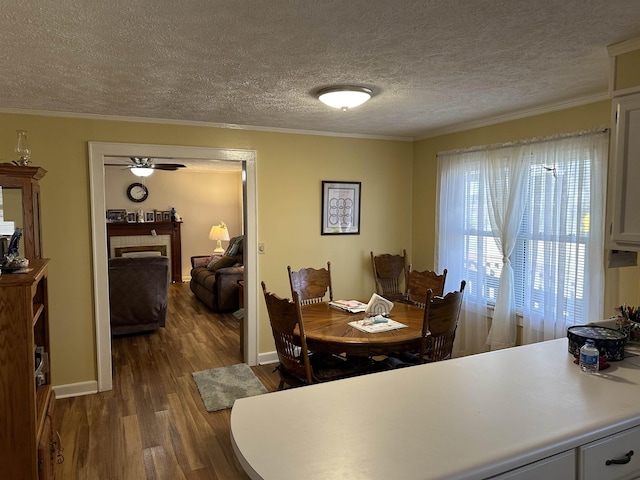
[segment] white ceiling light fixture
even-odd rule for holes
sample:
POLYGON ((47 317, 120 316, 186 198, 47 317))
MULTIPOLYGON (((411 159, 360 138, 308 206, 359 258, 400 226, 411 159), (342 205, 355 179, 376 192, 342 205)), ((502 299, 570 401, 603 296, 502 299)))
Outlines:
POLYGON ((151 166, 146 166, 144 167, 140 166, 138 167, 134 167, 130 168, 130 171, 135 175, 139 177, 147 177, 151 175, 154 171, 153 167, 151 166))
POLYGON ((329 106, 346 111, 351 108, 357 107, 370 99, 372 95, 372 90, 365 87, 344 85, 346 86, 335 86, 323 88, 317 92, 317 98, 322 102, 329 106))

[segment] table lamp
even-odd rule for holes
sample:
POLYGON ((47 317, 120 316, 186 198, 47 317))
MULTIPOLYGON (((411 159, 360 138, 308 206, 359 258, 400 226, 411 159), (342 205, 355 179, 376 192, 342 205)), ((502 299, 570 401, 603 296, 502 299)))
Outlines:
POLYGON ((230 239, 227 227, 225 223, 221 221, 220 225, 216 225, 212 226, 209 235, 209 239, 218 241, 216 247, 213 253, 224 253, 225 249, 222 248, 221 240, 227 241, 230 239))

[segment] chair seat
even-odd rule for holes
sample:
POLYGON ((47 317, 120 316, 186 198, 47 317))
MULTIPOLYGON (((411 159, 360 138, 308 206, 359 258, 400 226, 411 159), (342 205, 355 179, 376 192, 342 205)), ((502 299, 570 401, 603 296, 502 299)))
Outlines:
POLYGON ((319 381, 326 381, 344 378, 367 372, 370 365, 369 359, 362 357, 346 357, 325 353, 315 352, 310 355, 310 360, 313 370, 314 377, 319 381))
POLYGON ((371 370, 374 371, 384 371, 408 367, 412 366, 417 365, 417 356, 412 359, 408 358, 403 355, 398 355, 394 354, 388 356, 381 360, 374 361, 374 364, 371 370))

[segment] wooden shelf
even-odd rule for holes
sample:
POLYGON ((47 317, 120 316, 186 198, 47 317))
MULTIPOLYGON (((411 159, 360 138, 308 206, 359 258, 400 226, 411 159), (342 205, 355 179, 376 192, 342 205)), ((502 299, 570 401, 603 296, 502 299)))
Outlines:
POLYGON ((39 319, 45 308, 45 304, 34 304, 34 310, 35 310, 33 319, 32 324, 32 326, 35 326, 39 319))
MULTIPOLYGON (((50 400, 51 398, 52 388, 50 384, 45 384, 38 387, 36 394, 36 412, 37 438, 41 438, 42 430, 48 409, 50 400)), ((35 378, 34 380, 34 386, 35 384, 35 378)))

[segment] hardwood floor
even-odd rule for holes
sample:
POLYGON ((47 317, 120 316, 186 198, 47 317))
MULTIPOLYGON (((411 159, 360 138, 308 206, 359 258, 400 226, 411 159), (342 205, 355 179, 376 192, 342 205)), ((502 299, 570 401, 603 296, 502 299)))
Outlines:
MULTIPOLYGON (((153 333, 114 338, 112 349, 114 389, 108 392, 56 401, 57 421, 64 450, 64 462, 56 466, 56 480, 218 479, 231 480, 249 478, 242 469, 233 451, 230 438, 230 409, 207 413, 190 373, 196 371, 242 363, 239 348, 239 321, 231 314, 215 315, 191 294, 188 283, 171 285, 167 326, 153 333)), ((279 380, 273 365, 253 367, 254 372, 269 391, 276 391, 279 380)))

